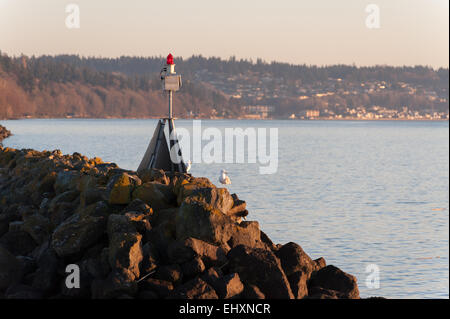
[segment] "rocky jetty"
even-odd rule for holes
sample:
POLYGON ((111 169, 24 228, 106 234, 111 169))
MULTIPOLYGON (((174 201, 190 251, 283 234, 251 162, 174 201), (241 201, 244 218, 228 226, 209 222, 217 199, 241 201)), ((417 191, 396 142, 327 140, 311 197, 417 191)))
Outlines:
POLYGON ((2 140, 10 136, 11 136, 11 132, 7 129, 4 126, 0 125, 0 142, 1 144, 2 140))
POLYGON ((0 147, 0 298, 18 299, 61 298, 136 298, 149 299, 164 298, 213 299, 218 298, 273 299, 328 298, 359 298, 356 278, 331 265, 327 265, 323 258, 312 260, 298 244, 292 242, 282 245, 273 243, 259 227, 258 222, 244 220, 248 213, 245 202, 224 188, 218 188, 205 178, 196 178, 190 175, 153 170, 138 174, 97 158, 90 159, 80 154, 64 155, 59 151, 18 150, 0 147), (67 284, 72 267, 79 268, 80 282, 79 289, 67 284))

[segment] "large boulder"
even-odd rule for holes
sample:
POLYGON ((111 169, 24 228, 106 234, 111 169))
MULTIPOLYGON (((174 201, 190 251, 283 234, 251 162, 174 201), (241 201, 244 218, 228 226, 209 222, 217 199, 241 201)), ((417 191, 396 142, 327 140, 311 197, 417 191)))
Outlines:
POLYGON ((181 205, 176 216, 176 234, 177 240, 183 240, 190 237, 197 238, 210 243, 220 245, 226 243, 231 237, 233 229, 233 223, 229 217, 225 215, 219 210, 203 202, 187 198, 181 205))
POLYGON ((112 176, 108 182, 106 189, 108 196, 108 200, 110 204, 120 204, 124 205, 130 203, 132 197, 132 193, 135 187, 136 186, 140 185, 141 181, 136 177, 128 174, 124 172, 123 173, 112 176))
POLYGON ((357 279, 353 276, 344 272, 338 268, 332 265, 328 265, 315 273, 310 280, 309 285, 311 292, 320 288, 327 290, 331 290, 337 292, 338 298, 359 299, 359 292, 357 284, 357 279))
POLYGON ((188 197, 197 201, 203 202, 217 209, 224 214, 227 214, 229 210, 233 207, 234 203, 233 197, 230 194, 226 188, 206 187, 199 187, 195 184, 186 184, 182 186, 182 187, 178 196, 177 201, 179 205, 188 197))
POLYGON ((197 257, 201 258, 204 263, 208 266, 217 265, 223 265, 226 261, 226 254, 224 250, 220 247, 195 238, 190 237, 182 241, 174 241, 169 247, 167 253, 170 261, 174 263, 184 263, 192 259, 197 257))
POLYGON ((149 205, 155 210, 157 211, 175 206, 175 196, 170 187, 170 186, 156 182, 148 182, 136 187, 132 195, 132 199, 139 199, 149 205))
POLYGON ((315 262, 308 256, 298 244, 290 242, 281 247, 276 253, 277 257, 280 259, 283 269, 288 277, 296 272, 301 271, 309 277, 316 268, 315 262))
POLYGON ((130 220, 127 216, 113 214, 108 217, 107 231, 109 239, 109 262, 112 269, 125 269, 129 272, 132 279, 139 278, 140 274, 140 264, 143 259, 142 240, 142 235, 137 232, 132 220, 130 220))
POLYGON ((265 248, 266 246, 261 240, 261 233, 259 227, 259 223, 256 221, 244 221, 239 224, 234 224, 232 228, 233 229, 232 234, 227 244, 232 248, 233 248, 239 245, 244 245, 249 247, 258 248, 265 248))
POLYGON ((57 254, 62 258, 80 254, 87 248, 91 246, 101 239, 104 234, 106 222, 105 218, 102 216, 94 216, 86 215, 82 216, 79 212, 70 217, 56 228, 53 234, 51 243, 57 254))
POLYGON ((294 297, 291 290, 290 285, 286 276, 277 257, 269 250, 258 248, 252 248, 241 245, 232 249, 228 254, 229 266, 230 272, 238 273, 240 277, 244 282, 258 286, 267 298, 278 299, 293 299, 294 297))

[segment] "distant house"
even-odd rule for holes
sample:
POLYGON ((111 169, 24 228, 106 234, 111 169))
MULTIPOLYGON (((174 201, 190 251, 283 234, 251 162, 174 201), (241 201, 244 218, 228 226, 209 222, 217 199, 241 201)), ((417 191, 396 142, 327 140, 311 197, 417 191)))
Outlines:
POLYGON ((306 113, 306 118, 312 119, 316 118, 320 116, 320 111, 318 110, 307 110, 306 113))
POLYGON ((274 111, 276 109, 272 106, 262 105, 249 105, 241 107, 244 114, 244 117, 249 118, 253 118, 253 119, 257 118, 262 119, 268 118, 274 111))

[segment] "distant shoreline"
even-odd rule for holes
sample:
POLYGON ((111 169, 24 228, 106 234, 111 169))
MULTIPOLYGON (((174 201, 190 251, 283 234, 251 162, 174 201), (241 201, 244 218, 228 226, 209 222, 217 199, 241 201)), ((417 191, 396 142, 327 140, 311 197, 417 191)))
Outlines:
MULTIPOLYGON (((241 117, 235 118, 213 118, 207 117, 185 118, 179 118, 175 117, 176 120, 237 120, 260 121, 282 120, 285 121, 363 121, 393 121, 416 122, 440 122, 449 121, 449 119, 399 119, 401 118, 391 119, 386 118, 380 119, 372 119, 350 118, 343 118, 339 119, 335 118, 332 119, 328 118, 300 119, 272 118, 257 119, 253 118, 245 118, 241 117)), ((136 120, 159 119, 163 117, 22 117, 18 118, 16 117, 14 118, 1 118, 0 121, 3 120, 4 121, 34 119, 69 119, 91 119, 93 120, 106 119, 116 120, 119 119, 136 120)))

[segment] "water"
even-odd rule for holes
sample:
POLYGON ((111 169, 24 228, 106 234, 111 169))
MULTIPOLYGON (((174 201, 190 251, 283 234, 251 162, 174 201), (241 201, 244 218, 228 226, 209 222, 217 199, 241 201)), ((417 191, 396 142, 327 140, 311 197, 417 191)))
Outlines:
MULTIPOLYGON (((396 298, 449 298, 449 122, 276 121, 224 121, 201 121, 204 128, 214 126, 222 130, 227 127, 277 127, 279 136, 279 162, 277 174, 260 176, 257 164, 194 164, 191 171, 196 176, 206 176, 217 184, 219 168, 227 168, 233 183, 229 189, 247 202, 250 213, 249 219, 259 220, 262 229, 277 243, 298 242, 312 258, 324 257, 327 261, 356 276, 362 297, 381 296, 396 298), (380 268, 380 289, 370 289, 366 285, 366 266, 374 263, 380 268)), ((65 153, 80 152, 90 157, 99 156, 104 160, 114 162, 123 168, 136 169, 141 159, 156 125, 156 120, 22 120, 1 122, 15 134, 4 141, 4 145, 16 148, 60 149, 65 153)), ((179 120, 176 127, 190 127, 193 122, 179 120)))

